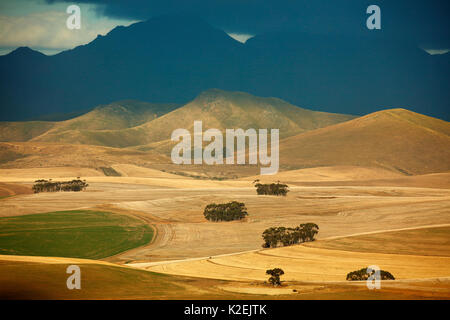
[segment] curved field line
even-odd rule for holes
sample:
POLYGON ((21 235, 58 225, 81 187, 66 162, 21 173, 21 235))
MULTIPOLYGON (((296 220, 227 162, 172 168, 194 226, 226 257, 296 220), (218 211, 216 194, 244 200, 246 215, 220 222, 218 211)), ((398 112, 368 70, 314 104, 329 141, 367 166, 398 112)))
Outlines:
MULTIPOLYGON (((212 259, 223 257, 233 256, 238 255, 249 253, 255 253, 263 255, 274 256, 276 255, 265 252, 275 248, 268 249, 258 249, 242 251, 226 254, 208 256, 191 258, 185 259, 169 260, 154 262, 149 262, 131 263, 127 265, 139 268, 145 268, 153 266, 170 264, 174 263, 194 261, 212 259)), ((427 225, 423 226, 380 230, 367 232, 357 233, 347 235, 339 236, 334 236, 320 239, 316 241, 331 240, 357 236, 375 234, 391 232, 421 229, 444 227, 450 226, 450 224, 436 224, 434 225, 427 225)), ((157 245, 156 247, 160 247, 167 246, 169 242, 164 240, 164 245, 157 245)), ((164 235, 164 238, 167 239, 163 231, 157 234, 160 235, 164 235)), ((161 226, 168 226, 166 225, 156 225, 157 228, 161 226)), ((336 250, 338 251, 347 251, 345 250, 336 250)), ((328 249, 330 250, 334 250, 336 249, 328 249)))
MULTIPOLYGON (((178 275, 229 280, 261 280, 266 278, 264 270, 276 266, 284 269, 288 281, 310 281, 328 282, 345 281, 345 274, 352 270, 371 264, 377 264, 395 273, 399 279, 432 279, 449 277, 449 271, 447 266, 450 262, 450 257, 376 253, 365 253, 342 250, 328 249, 298 245, 294 246, 266 249, 261 249, 203 258, 195 258, 180 260, 163 261, 154 263, 129 264, 129 266, 146 269, 151 271, 178 275)), ((354 234, 349 236, 407 230, 449 226, 449 224, 440 224, 408 228, 404 228, 354 234)))
POLYGON ((343 238, 360 236, 367 235, 383 233, 402 231, 421 229, 435 228, 444 227, 449 227, 450 225, 450 224, 435 224, 433 225, 428 225, 412 227, 399 228, 395 229, 389 229, 373 231, 368 232, 356 233, 348 235, 338 236, 333 236, 319 239, 322 240, 331 240, 343 238))

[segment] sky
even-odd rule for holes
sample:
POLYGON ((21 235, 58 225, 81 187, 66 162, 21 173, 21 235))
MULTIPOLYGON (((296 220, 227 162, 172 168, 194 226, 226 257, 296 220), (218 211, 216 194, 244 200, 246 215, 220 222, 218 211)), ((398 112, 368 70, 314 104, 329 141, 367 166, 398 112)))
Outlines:
POLYGON ((95 39, 98 34, 104 35, 118 25, 127 25, 139 21, 138 19, 109 17, 99 13, 99 4, 93 4, 83 3, 79 4, 81 12, 81 29, 77 30, 71 30, 67 28, 66 21, 70 15, 65 12, 69 3, 49 3, 44 0, 0 0, 0 55, 5 54, 21 46, 27 46, 49 55, 87 43, 95 39))
POLYGON ((447 16, 450 12, 450 1, 446 0, 289 0, 101 0, 83 0, 79 1, 61 0, 0 0, 0 54, 4 54, 20 46, 28 46, 47 54, 52 54, 92 41, 99 34, 103 35, 116 26, 129 24, 163 14, 184 13, 196 15, 226 32, 234 38, 242 42, 256 34, 271 32, 303 32, 315 34, 333 34, 341 36, 362 36, 368 32, 365 23, 367 17, 366 8, 373 3, 381 7, 382 25, 381 34, 411 40, 430 52, 439 53, 446 52, 450 46, 450 20, 447 16), (66 26, 67 15, 66 8, 74 3, 81 8, 81 30, 69 30, 66 26))

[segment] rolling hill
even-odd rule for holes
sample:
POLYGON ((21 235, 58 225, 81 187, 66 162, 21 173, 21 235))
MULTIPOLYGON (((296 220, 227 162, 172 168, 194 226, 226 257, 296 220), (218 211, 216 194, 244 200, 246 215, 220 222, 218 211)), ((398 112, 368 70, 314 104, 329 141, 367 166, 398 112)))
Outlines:
MULTIPOLYGON (((154 104, 131 100, 126 100, 96 107, 92 111, 73 119, 56 123, 52 129, 37 137, 33 137, 32 141, 85 144, 91 144, 91 137, 95 136, 95 131, 102 130, 111 130, 111 131, 135 127, 152 120, 176 108, 179 105, 173 104, 154 104)), ((103 143, 92 143, 102 145, 110 145, 107 142, 103 143)))
POLYGON ((139 146, 141 150, 158 149, 167 151, 167 146, 173 144, 170 140, 171 134, 176 128, 184 128, 192 131, 195 120, 203 120, 203 129, 214 128, 223 130, 227 128, 241 128, 245 129, 252 128, 280 128, 280 137, 286 137, 310 130, 327 126, 354 118, 353 116, 312 111, 295 106, 276 98, 263 98, 240 92, 229 92, 216 89, 212 89, 202 93, 195 99, 186 105, 155 119, 135 127, 118 130, 87 130, 85 126, 78 124, 76 130, 60 130, 54 129, 45 134, 33 139, 33 141, 48 142, 78 143, 122 148, 139 146))
POLYGON ((113 148, 97 146, 49 143, 21 142, 14 142, 10 143, 0 142, 0 168, 39 168, 35 170, 38 172, 44 168, 67 167, 75 167, 99 169, 102 167, 109 167, 113 164, 119 164, 121 163, 132 164, 144 167, 156 163, 160 164, 171 163, 167 157, 151 151, 145 152, 134 150, 113 148))
POLYGON ((195 120, 202 120, 204 131, 210 128, 216 128, 222 131, 226 129, 240 128, 245 129, 251 128, 258 129, 280 129, 280 137, 288 137, 303 132, 327 126, 354 118, 354 116, 313 111, 295 106, 277 98, 266 98, 258 97, 242 92, 232 92, 215 89, 211 89, 200 94, 196 99, 184 106, 155 120, 135 129, 146 130, 152 134, 145 135, 145 143, 140 143, 140 150, 155 149, 164 152, 169 152, 169 147, 174 144, 170 141, 171 132, 177 128, 184 128, 193 133, 193 125, 195 120))
POLYGON ((115 130, 128 128, 140 125, 175 109, 178 105, 174 104, 155 104, 133 100, 117 101, 107 105, 102 105, 95 108, 90 112, 75 118, 63 122, 48 134, 70 130, 78 130, 82 129, 87 130, 115 130))
POLYGON ((349 121, 286 138, 280 142, 280 164, 292 168, 300 168, 326 166, 348 165, 385 168, 405 174, 423 174, 450 171, 450 126, 448 122, 419 114, 403 109, 390 109, 377 112, 349 121))

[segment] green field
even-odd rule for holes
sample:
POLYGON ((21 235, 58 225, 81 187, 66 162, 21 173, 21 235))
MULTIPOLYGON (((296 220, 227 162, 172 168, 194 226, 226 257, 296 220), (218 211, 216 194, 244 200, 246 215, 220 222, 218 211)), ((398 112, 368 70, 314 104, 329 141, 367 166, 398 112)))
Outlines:
POLYGON ((82 211, 66 211, 0 218, 0 254, 11 255, 52 256, 97 259, 105 258, 136 247, 144 245, 150 242, 153 236, 153 229, 140 220, 129 216, 106 212, 80 210, 82 211))

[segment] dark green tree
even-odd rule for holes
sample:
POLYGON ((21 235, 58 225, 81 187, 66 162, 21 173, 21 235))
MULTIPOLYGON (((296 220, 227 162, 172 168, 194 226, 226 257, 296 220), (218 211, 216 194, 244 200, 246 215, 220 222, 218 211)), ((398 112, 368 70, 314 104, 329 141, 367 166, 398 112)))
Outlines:
POLYGON ((88 186, 85 180, 75 179, 77 180, 59 182, 57 181, 52 181, 52 179, 47 180, 41 179, 36 181, 32 188, 34 193, 45 192, 74 191, 76 192, 85 190, 88 186))
POLYGON ((278 181, 277 183, 265 184, 263 184, 259 183, 259 180, 255 180, 253 183, 256 188, 257 194, 260 195, 277 195, 286 196, 289 191, 288 187, 286 184, 282 184, 278 181))
POLYGON ((268 279, 269 283, 273 285, 274 286, 280 286, 281 284, 280 276, 284 274, 284 272, 282 269, 278 268, 273 268, 275 269, 270 269, 266 270, 266 274, 270 275, 270 278, 268 279))
POLYGON ((204 210, 204 215, 206 219, 214 222, 221 221, 225 221, 240 220, 246 217, 248 213, 244 203, 242 203, 235 201, 223 204, 215 204, 215 203, 207 205, 204 210))
MULTIPOLYGON (((368 280, 369 276, 373 275, 374 271, 370 273, 371 274, 367 273, 367 268, 362 268, 362 269, 354 271, 351 272, 347 274, 346 279, 346 280, 351 281, 363 281, 368 280)), ((380 270, 380 280, 395 280, 395 277, 389 272, 384 270, 380 270)))
POLYGON ((314 223, 304 223, 306 224, 301 224, 300 227, 304 232, 305 234, 305 238, 308 239, 310 240, 308 241, 314 241, 314 236, 318 233, 319 229, 318 225, 314 223))
POLYGON ((313 223, 306 223, 294 228, 278 227, 272 227, 265 230, 262 235, 264 242, 262 248, 277 247, 280 242, 283 246, 287 246, 297 244, 301 242, 314 241, 314 237, 318 232, 319 228, 317 224, 313 223))

